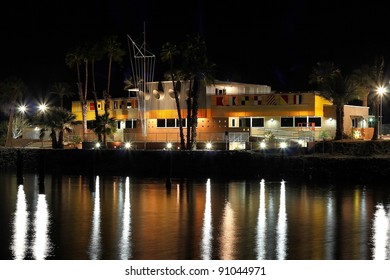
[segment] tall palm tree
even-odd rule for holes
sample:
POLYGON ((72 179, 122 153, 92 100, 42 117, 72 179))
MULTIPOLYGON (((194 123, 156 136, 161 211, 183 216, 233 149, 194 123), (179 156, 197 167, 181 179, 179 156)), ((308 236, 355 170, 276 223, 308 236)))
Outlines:
POLYGON ((79 98, 82 109, 82 115, 83 141, 85 140, 87 131, 87 103, 88 81, 88 75, 89 77, 88 66, 89 60, 87 55, 87 51, 88 47, 84 45, 83 47, 78 47, 75 49, 68 52, 65 57, 65 61, 66 65, 70 68, 76 67, 77 77, 77 86, 79 98), (83 86, 83 82, 81 76, 81 68, 84 64, 84 89, 83 86))
POLYGON ((380 100, 381 96, 377 92, 378 88, 383 87, 386 83, 384 80, 384 71, 385 65, 383 57, 380 56, 375 58, 373 66, 365 65, 358 69, 353 72, 353 78, 359 83, 363 93, 364 99, 366 99, 365 103, 367 107, 368 102, 367 100, 370 93, 374 94, 372 99, 373 109, 375 115, 374 130, 372 140, 378 140, 379 128, 378 124, 379 118, 379 112, 380 100))
POLYGON ((20 78, 14 77, 10 77, 4 81, 0 85, 0 98, 1 102, 8 110, 8 123, 6 139, 5 146, 10 148, 12 145, 14 120, 16 104, 17 100, 23 96, 27 90, 27 86, 25 84, 20 78))
POLYGON ((182 67, 181 71, 185 80, 190 82, 190 87, 189 96, 187 100, 187 148, 191 150, 196 150, 197 140, 198 110, 199 104, 199 95, 201 90, 205 85, 214 83, 213 69, 215 65, 208 60, 207 55, 207 49, 205 40, 200 35, 192 36, 187 35, 186 39, 182 45, 181 45, 182 67))
POLYGON ((181 81, 177 80, 177 76, 174 69, 174 60, 175 56, 179 55, 179 51, 176 45, 172 44, 168 42, 168 43, 164 44, 162 50, 161 54, 161 58, 163 62, 169 62, 170 68, 169 74, 172 82, 172 86, 173 88, 176 105, 178 117, 179 125, 180 145, 183 150, 185 149, 185 144, 183 128, 183 124, 182 120, 181 109, 178 93, 176 84, 181 81))
POLYGON ((110 99, 111 95, 110 90, 111 85, 111 81, 112 63, 114 62, 121 63, 124 55, 125 55, 125 51, 122 49, 122 45, 121 44, 118 40, 116 36, 111 36, 107 38, 106 38, 103 43, 103 50, 107 55, 108 60, 107 85, 106 90, 103 91, 103 93, 105 101, 105 114, 108 114, 109 104, 110 99))
MULTIPOLYGON (((92 88, 92 93, 94 106, 95 118, 95 124, 99 116, 98 107, 98 100, 96 84, 95 73, 95 66, 96 62, 101 60, 103 55, 103 52, 102 47, 100 43, 96 43, 89 49, 87 54, 89 58, 91 64, 91 68, 92 88)), ((102 135, 99 133, 97 133, 99 143, 100 142, 102 141, 102 135)))
POLYGON ((343 124, 344 116, 344 105, 348 104, 348 102, 354 100, 359 96, 360 90, 359 83, 354 79, 349 76, 344 77, 339 69, 332 63, 327 62, 325 63, 317 63, 313 68, 309 82, 312 83, 316 83, 319 87, 321 96, 330 101, 336 106, 336 131, 335 140, 339 140, 343 139, 343 134, 344 128, 343 124))
POLYGON ((70 85, 66 83, 58 82, 56 83, 54 83, 49 90, 49 94, 56 95, 59 97, 60 103, 60 108, 64 108, 63 101, 64 97, 68 97, 67 98, 71 97, 76 93, 72 92, 70 85))

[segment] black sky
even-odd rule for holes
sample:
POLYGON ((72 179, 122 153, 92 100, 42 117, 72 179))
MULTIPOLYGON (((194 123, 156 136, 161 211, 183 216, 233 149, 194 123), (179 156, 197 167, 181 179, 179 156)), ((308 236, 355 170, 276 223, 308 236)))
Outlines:
MULTIPOLYGON (((198 33, 206 39, 209 59, 217 65, 216 79, 269 85, 276 91, 300 91, 311 90, 314 86, 308 84, 308 76, 315 62, 334 61, 346 74, 363 64, 372 64, 376 56, 384 56, 386 65, 390 55, 390 48, 388 14, 382 1, 366 1, 362 3, 355 1, 307 1, 301 0, 283 1, 279 0, 267 1, 242 0, 238 1, 218 1, 204 0, 172 1, 68 0, 69 1, 12 1, 2 8, 0 13, 1 45, 0 80, 12 75, 21 77, 35 91, 44 91, 47 85, 60 81, 73 82, 76 74, 65 65, 65 53, 85 40, 99 41, 108 35, 118 35, 122 40, 127 51, 127 34, 136 39, 142 38, 143 27, 146 26, 146 42, 157 57, 156 66, 157 70, 162 72, 166 67, 159 59, 161 47, 165 42, 179 42, 184 40, 185 35, 198 33)), ((128 54, 124 62, 124 71, 117 73, 117 81, 123 81, 123 74, 131 63, 128 54)))

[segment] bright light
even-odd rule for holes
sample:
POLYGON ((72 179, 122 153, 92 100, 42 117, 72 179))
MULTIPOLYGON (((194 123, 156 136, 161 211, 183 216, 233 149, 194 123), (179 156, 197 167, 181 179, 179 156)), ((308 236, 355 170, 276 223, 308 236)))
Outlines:
POLYGON ((125 145, 125 146, 126 149, 130 149, 131 147, 131 143, 130 142, 126 142, 125 145))
POLYGON ((27 106, 25 105, 20 105, 18 108, 18 109, 21 113, 25 113, 27 110, 27 106))
POLYGON ((301 139, 299 139, 298 142, 302 147, 304 143, 305 142, 301 139))
POLYGON ((98 142, 95 144, 95 148, 99 149, 101 146, 100 142, 98 142))
POLYGON ((260 147, 261 149, 265 149, 266 148, 266 144, 263 140, 261 143, 260 141, 260 147))
POLYGON ((38 105, 38 110, 42 113, 46 112, 48 108, 48 106, 44 103, 38 105))
POLYGON ((209 142, 207 142, 206 145, 206 149, 211 149, 212 148, 212 144, 209 142))
POLYGON ((280 144, 280 148, 284 149, 287 148, 287 143, 285 142, 281 142, 280 144))
POLYGON ((377 92, 379 95, 383 95, 384 94, 386 90, 385 87, 381 86, 377 88, 377 92))
POLYGON ((166 145, 166 147, 167 149, 171 149, 172 147, 172 143, 168 142, 166 145))

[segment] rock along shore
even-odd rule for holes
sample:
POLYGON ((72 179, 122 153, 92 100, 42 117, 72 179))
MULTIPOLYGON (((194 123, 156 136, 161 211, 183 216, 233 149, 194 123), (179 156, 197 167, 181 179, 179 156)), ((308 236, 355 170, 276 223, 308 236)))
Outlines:
POLYGON ((0 169, 16 169, 19 173, 28 172, 92 175, 112 175, 144 177, 187 178, 235 178, 239 179, 248 178, 263 178, 269 180, 305 180, 325 182, 353 181, 361 183, 387 180, 390 175, 390 141, 382 141, 378 142, 370 141, 352 145, 347 143, 327 142, 319 142, 311 150, 277 151, 270 152, 260 151, 203 151, 129 150, 67 150, 0 148, 0 169))

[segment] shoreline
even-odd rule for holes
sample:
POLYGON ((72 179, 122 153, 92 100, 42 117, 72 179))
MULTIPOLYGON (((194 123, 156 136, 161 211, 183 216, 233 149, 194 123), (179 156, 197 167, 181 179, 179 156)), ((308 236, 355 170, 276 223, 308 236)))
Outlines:
MULTIPOLYGON (((337 182, 346 181, 362 183, 381 181, 386 181, 390 175, 390 153, 385 152, 368 155, 356 155, 350 152, 338 153, 332 148, 334 153, 308 153, 302 150, 298 150, 286 152, 276 151, 271 152, 257 151, 207 151, 203 150, 191 151, 139 150, 67 150, 43 149, 0 148, 0 168, 16 170, 19 175, 28 172, 36 172, 40 174, 106 175, 123 175, 139 177, 180 178, 203 178, 236 179, 265 178, 269 180, 294 180, 328 182, 337 182)), ((321 149, 319 144, 315 149, 321 149)), ((361 149, 357 152, 361 154, 361 149)))

